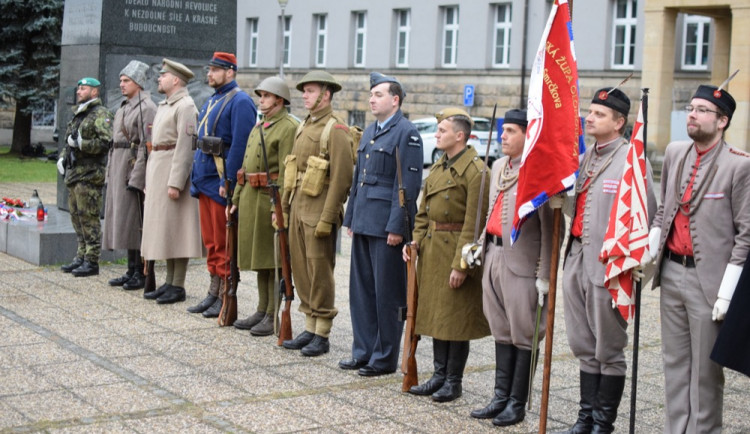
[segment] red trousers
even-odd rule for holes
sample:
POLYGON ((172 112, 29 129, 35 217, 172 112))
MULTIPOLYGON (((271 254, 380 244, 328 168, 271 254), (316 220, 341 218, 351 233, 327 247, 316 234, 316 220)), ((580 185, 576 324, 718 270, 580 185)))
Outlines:
POLYGON ((207 196, 199 194, 199 206, 201 233, 204 245, 207 251, 207 267, 210 274, 217 275, 222 278, 226 277, 229 273, 229 265, 230 257, 226 250, 226 226, 225 207, 216 202, 207 196))

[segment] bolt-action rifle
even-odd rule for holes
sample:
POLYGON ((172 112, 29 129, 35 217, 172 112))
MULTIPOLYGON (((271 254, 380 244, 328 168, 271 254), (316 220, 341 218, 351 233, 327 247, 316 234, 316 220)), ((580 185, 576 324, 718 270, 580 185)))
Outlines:
POLYGON ((229 213, 232 203, 231 199, 232 195, 231 186, 226 169, 226 159, 222 153, 222 159, 224 178, 224 185, 227 200, 226 209, 227 220, 226 225, 226 252, 230 255, 230 260, 228 266, 229 269, 224 279, 223 291, 221 295, 222 299, 222 306, 218 318, 218 322, 219 326, 229 326, 233 325, 237 318, 237 299, 236 294, 239 281, 239 271, 237 263, 237 229, 236 214, 229 213))

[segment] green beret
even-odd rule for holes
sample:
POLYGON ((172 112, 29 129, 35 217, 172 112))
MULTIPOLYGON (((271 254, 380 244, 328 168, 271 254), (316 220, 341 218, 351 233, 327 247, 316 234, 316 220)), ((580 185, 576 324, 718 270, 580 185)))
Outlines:
POLYGON ((439 123, 443 121, 444 119, 455 116, 465 117, 473 129, 474 123, 471 117, 467 112, 460 108, 456 107, 450 107, 442 110, 436 113, 435 116, 438 122, 439 123))
POLYGON ((101 83, 95 78, 87 77, 80 79, 77 84, 80 86, 100 87, 101 83))

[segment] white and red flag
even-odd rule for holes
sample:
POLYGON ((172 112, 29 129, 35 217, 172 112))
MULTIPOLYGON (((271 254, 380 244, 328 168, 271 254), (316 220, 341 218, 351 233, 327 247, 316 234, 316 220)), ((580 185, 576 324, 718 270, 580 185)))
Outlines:
POLYGON ((568 0, 555 0, 532 67, 529 89, 527 116, 528 124, 518 181, 516 207, 511 235, 512 242, 518 238, 522 223, 551 197, 573 187, 578 174, 579 158, 585 151, 579 109, 578 71, 574 48, 568 0))
POLYGON ((617 195, 612 207, 608 227, 599 259, 606 264, 605 280, 604 285, 609 291, 615 304, 626 321, 630 322, 635 312, 635 296, 633 288, 632 270, 651 261, 648 246, 649 225, 647 203, 647 180, 643 128, 644 124, 643 113, 643 103, 641 103, 631 139, 622 177, 618 187, 617 195))

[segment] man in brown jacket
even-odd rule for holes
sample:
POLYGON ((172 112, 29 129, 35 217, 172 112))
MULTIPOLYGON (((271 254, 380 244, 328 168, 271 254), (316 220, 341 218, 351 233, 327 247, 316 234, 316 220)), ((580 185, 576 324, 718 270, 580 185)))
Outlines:
POLYGON ((295 87, 302 92, 305 108, 311 112, 297 131, 293 149, 286 159, 284 179, 286 183, 282 200, 283 212, 289 214, 289 243, 292 271, 300 303, 299 310, 305 314, 305 331, 295 338, 282 343, 284 348, 299 350, 306 356, 319 356, 329 351, 329 336, 333 320, 338 312, 334 305, 335 287, 333 272, 335 261, 337 232, 343 220, 343 204, 346 200, 351 183, 353 170, 352 139, 346 125, 333 115, 331 103, 333 94, 341 89, 341 85, 327 72, 316 70, 305 75, 295 87), (324 131, 329 131, 328 139, 322 138, 324 131), (325 127, 333 117, 331 128, 325 127))
MULTIPOLYGON (((484 225, 488 201, 487 192, 480 198, 481 177, 487 177, 484 164, 479 158, 475 149, 467 144, 473 122, 466 112, 458 108, 448 108, 438 113, 437 147, 445 152, 432 167, 424 183, 421 203, 416 217, 412 243, 417 244, 420 255, 417 272, 419 291, 419 300, 416 317, 416 333, 433 337, 434 375, 425 383, 410 388, 409 393, 420 395, 430 395, 433 400, 439 402, 453 401, 462 395, 462 378, 469 351, 469 341, 487 336, 490 332, 482 310, 482 268, 465 269, 461 264, 463 245, 473 242, 478 208, 481 214, 480 225, 484 225)), ((403 246, 403 260, 409 261, 409 247, 403 246)))
POLYGON ((143 193, 145 189, 145 153, 139 151, 150 138, 150 134, 156 109, 149 92, 143 90, 149 65, 133 59, 120 73, 120 88, 124 99, 115 115, 113 127, 113 143, 110 149, 106 177, 107 192, 103 236, 103 248, 112 250, 117 249, 127 249, 127 271, 123 276, 109 280, 110 286, 121 286, 127 290, 142 289, 145 283, 140 249, 143 218, 143 193))

